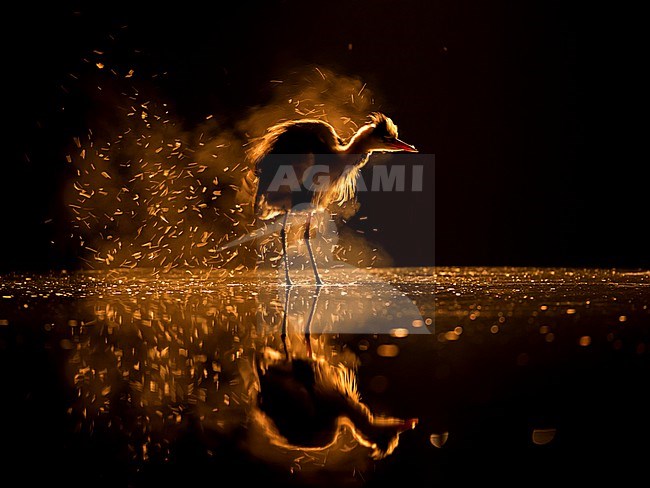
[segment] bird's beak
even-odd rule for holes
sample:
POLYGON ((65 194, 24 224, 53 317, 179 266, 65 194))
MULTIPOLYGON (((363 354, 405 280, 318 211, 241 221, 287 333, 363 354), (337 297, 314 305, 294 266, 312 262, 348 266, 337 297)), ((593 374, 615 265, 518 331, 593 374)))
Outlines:
POLYGON ((390 142, 391 148, 395 150, 409 152, 413 153, 417 153, 418 151, 415 147, 402 141, 399 139, 394 139, 394 140, 390 142))

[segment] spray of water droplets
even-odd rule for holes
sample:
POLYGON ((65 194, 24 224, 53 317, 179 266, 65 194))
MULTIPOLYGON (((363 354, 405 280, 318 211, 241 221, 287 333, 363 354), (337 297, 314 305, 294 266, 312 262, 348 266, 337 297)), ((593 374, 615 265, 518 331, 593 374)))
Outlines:
MULTIPOLYGON (((276 235, 260 232, 261 237, 234 247, 223 245, 266 225, 256 219, 251 209, 252 193, 251 169, 246 158, 246 147, 254 137, 261 136, 268 127, 282 120, 301 118, 315 118, 328 121, 345 137, 352 135, 374 104, 370 91, 359 80, 338 76, 321 68, 313 68, 305 73, 293 73, 286 81, 272 80, 275 94, 268 104, 250 109, 249 113, 233 126, 226 127, 216 115, 208 115, 201 124, 187 128, 169 104, 154 100, 134 86, 132 69, 123 75, 118 85, 122 91, 102 89, 102 112, 108 110, 109 114, 83 135, 75 137, 68 160, 74 167, 75 175, 66 195, 75 233, 81 247, 82 259, 91 267, 151 267, 164 272, 181 267, 208 267, 235 272, 249 270, 261 262, 277 262, 280 251, 276 235)), ((359 238, 348 234, 348 238, 340 241, 336 250, 337 259, 364 266, 376 262, 380 252, 359 238)), ((358 208, 351 201, 347 207, 336 209, 341 218, 350 217, 358 208)), ((118 76, 116 70, 109 70, 102 64, 101 71, 108 74, 108 87, 118 76)))

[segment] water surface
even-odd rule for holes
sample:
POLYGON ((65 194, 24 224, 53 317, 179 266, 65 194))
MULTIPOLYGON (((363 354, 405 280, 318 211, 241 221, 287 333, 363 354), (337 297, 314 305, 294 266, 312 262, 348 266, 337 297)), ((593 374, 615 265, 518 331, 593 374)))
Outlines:
POLYGON ((223 278, 214 273, 187 272, 154 276, 145 271, 3 275, 0 280, 0 343, 3 377, 3 435, 16 460, 34 467, 20 474, 27 483, 38 479, 61 480, 66 486, 143 486, 250 480, 268 485, 371 486, 400 483, 464 482, 478 476, 483 480, 557 479, 564 471, 582 476, 603 472, 623 476, 638 473, 650 430, 647 395, 650 328, 650 273, 603 270, 460 268, 330 271, 316 301, 314 287, 299 276, 289 295, 288 334, 291 354, 304 354, 304 334, 311 311, 314 352, 327 361, 355 366, 361 398, 376 415, 420 419, 416 429, 401 435, 399 448, 385 460, 371 461, 366 450, 345 433, 335 447, 319 451, 274 448, 250 426, 253 353, 267 347, 282 350, 280 334, 287 293, 274 272, 223 278))

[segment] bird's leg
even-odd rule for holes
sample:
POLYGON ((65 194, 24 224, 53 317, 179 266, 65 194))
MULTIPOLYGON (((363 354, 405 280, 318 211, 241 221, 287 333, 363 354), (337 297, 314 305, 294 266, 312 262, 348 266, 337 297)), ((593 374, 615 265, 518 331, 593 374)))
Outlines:
POLYGON ((312 358, 311 339, 311 326, 312 322, 317 306, 318 299, 322 288, 319 284, 315 288, 315 292, 312 298, 312 303, 310 313, 307 320, 305 328, 305 340, 308 358, 312 358))
POLYGON ((287 220, 289 212, 285 211, 282 223, 282 225, 280 233, 282 245, 283 252, 283 256, 285 271, 285 286, 293 286, 289 276, 289 264, 287 251, 286 238, 286 232, 287 220))
POLYGON ((287 326, 289 310, 290 294, 292 287, 290 283, 285 290, 285 301, 281 332, 281 338, 284 349, 286 359, 289 360, 289 355, 286 342, 287 330, 287 326))
POLYGON ((312 267, 314 274, 316 285, 320 287, 323 283, 320 278, 317 267, 312 250, 310 240, 310 230, 311 218, 312 214, 310 212, 307 217, 306 225, 305 230, 304 237, 308 251, 312 267))

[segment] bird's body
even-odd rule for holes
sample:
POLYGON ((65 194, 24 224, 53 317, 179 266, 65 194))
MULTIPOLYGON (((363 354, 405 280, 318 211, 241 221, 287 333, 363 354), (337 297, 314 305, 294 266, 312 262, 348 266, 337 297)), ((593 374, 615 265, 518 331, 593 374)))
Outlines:
POLYGON ((323 121, 309 119, 284 122, 273 126, 249 151, 249 157, 255 165, 255 173, 258 179, 255 201, 256 212, 262 219, 268 219, 298 207, 308 206, 315 209, 322 209, 335 202, 341 203, 353 198, 358 172, 367 162, 371 153, 378 151, 416 151, 413 147, 397 140, 397 127, 390 119, 381 114, 371 114, 371 123, 364 126, 346 143, 331 125, 323 121))
POLYGON ((264 220, 297 207, 305 208, 312 205, 316 208, 323 208, 336 199, 335 186, 330 184, 319 192, 300 183, 305 180, 306 172, 316 166, 327 165, 329 181, 338 181, 350 157, 340 150, 344 145, 332 126, 324 122, 316 120, 302 120, 282 123, 271 128, 257 149, 261 155, 256 164, 256 173, 259 179, 255 203, 256 212, 264 220), (292 173, 287 176, 294 177, 300 186, 299 190, 287 184, 281 185, 276 189, 270 188, 278 173, 279 165, 290 165, 292 173))
POLYGON ((339 136, 331 125, 323 121, 308 119, 282 122, 269 128, 264 136, 254 143, 248 153, 249 158, 253 164, 257 185, 254 202, 255 212, 261 219, 270 219, 284 213, 281 235, 287 285, 291 285, 288 269, 285 228, 289 211, 307 210, 306 230, 304 235, 317 284, 322 285, 309 241, 311 211, 326 208, 334 202, 342 203, 354 197, 358 173, 373 152, 418 152, 415 148, 398 139, 397 126, 384 114, 374 113, 370 115, 370 122, 363 126, 346 142, 339 136))

